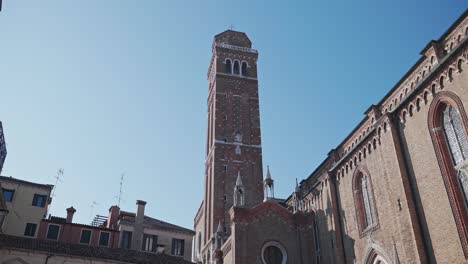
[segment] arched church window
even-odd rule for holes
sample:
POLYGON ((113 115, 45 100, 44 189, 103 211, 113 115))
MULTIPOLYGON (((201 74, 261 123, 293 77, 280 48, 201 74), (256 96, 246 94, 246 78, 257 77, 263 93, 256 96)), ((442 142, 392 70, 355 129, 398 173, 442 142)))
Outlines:
POLYGON ((442 118, 443 128, 448 145, 457 173, 458 183, 459 181, 459 187, 463 196, 465 204, 467 204, 468 188, 468 146, 468 142, 466 134, 459 115, 456 109, 449 105, 447 105, 443 111, 442 118))
POLYGON ((362 200, 364 209, 365 219, 365 226, 367 227, 372 225, 374 221, 371 211, 371 200, 370 189, 367 175, 363 175, 361 178, 361 184, 362 200))
POLYGON ((434 146, 442 177, 444 182, 461 243, 465 256, 468 256, 468 221, 467 217, 468 211, 468 150, 467 117, 461 101, 454 93, 443 91, 438 93, 432 102, 429 111, 429 128, 434 146))
POLYGON ((230 59, 227 59, 226 61, 225 68, 225 72, 228 74, 232 74, 232 63, 230 59))
POLYGON ((240 74, 240 68, 239 61, 235 60, 234 63, 233 70, 233 74, 238 75, 240 74))
POLYGON ((357 216, 358 228, 361 235, 362 235, 373 228, 377 226, 377 214, 374 199, 371 181, 369 173, 362 170, 357 170, 353 178, 353 188, 355 207, 357 216))
POLYGON ((262 260, 263 264, 285 264, 287 259, 286 251, 285 250, 279 243, 274 242, 270 242, 266 244, 265 244, 262 249, 262 260))
POLYGON ((242 76, 247 76, 247 62, 243 61, 245 62, 242 62, 242 65, 241 70, 242 76))

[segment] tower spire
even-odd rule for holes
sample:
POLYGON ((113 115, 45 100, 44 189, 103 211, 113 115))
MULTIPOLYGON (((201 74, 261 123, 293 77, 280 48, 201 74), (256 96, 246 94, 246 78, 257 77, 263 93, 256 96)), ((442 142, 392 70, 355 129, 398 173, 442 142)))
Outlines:
POLYGON ((274 181, 271 176, 269 165, 267 165, 267 172, 266 177, 264 181, 264 199, 265 201, 270 199, 273 198, 274 198, 274 181))

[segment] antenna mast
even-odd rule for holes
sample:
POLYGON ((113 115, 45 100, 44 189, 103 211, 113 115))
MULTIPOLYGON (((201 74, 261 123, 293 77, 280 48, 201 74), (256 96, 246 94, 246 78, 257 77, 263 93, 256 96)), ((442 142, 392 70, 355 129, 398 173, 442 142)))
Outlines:
POLYGON ((124 181, 124 173, 121 174, 120 183, 120 187, 118 199, 118 207, 120 207, 120 205, 122 197, 123 179, 124 181))
MULTIPOLYGON (((63 182, 61 177, 62 177, 64 173, 64 169, 62 168, 61 168, 57 171, 57 175, 52 178, 55 178, 55 182, 54 187, 52 191, 51 198, 54 198, 55 196, 55 192, 57 188, 57 186, 59 182, 63 182)), ((50 211, 51 206, 50 204, 49 209, 50 211)))
POLYGON ((99 205, 99 203, 98 203, 94 200, 93 200, 90 206, 91 210, 90 215, 90 219, 93 215, 94 209, 96 206, 97 205, 99 205))

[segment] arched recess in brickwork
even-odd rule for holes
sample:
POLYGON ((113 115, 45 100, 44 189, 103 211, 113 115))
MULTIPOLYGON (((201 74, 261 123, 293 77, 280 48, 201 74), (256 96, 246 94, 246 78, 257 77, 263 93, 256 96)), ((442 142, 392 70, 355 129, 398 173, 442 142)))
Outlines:
POLYGON ((367 233, 378 228, 379 226, 378 216, 376 208, 375 199, 371 177, 369 171, 363 166, 358 166, 353 174, 352 183, 354 202, 355 206, 355 210, 359 233, 361 238, 363 236, 367 233))
POLYGON ((429 111, 428 127, 430 132, 435 151, 453 214, 464 253, 466 259, 468 256, 468 213, 464 192, 461 185, 459 176, 463 173, 460 165, 456 165, 446 134, 444 122, 444 112, 449 107, 453 107, 459 116, 463 134, 464 131, 464 136, 468 138, 468 121, 465 110, 461 101, 458 96, 451 92, 443 91, 436 95, 430 106, 429 111))
POLYGON ((388 257, 380 247, 374 244, 372 244, 368 249, 364 258, 363 259, 362 263, 365 264, 388 264, 392 263, 388 257))
POLYGON ((228 74, 232 74, 232 63, 231 59, 227 58, 225 61, 225 72, 228 74))

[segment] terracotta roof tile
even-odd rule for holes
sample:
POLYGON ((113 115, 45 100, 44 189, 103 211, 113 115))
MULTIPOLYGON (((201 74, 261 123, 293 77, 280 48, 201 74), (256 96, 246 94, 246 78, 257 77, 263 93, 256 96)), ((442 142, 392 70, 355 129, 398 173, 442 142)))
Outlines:
POLYGON ((192 262, 186 261, 179 257, 171 256, 164 254, 155 254, 130 250, 120 249, 115 249, 100 247, 96 247, 52 241, 41 240, 30 238, 12 236, 4 235, 0 235, 0 248, 21 249, 31 250, 41 252, 61 254, 62 255, 79 256, 85 258, 98 259, 113 260, 123 262, 141 264, 193 264, 192 262))

